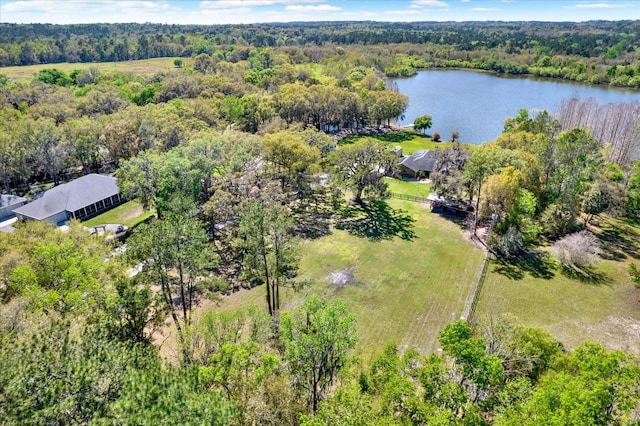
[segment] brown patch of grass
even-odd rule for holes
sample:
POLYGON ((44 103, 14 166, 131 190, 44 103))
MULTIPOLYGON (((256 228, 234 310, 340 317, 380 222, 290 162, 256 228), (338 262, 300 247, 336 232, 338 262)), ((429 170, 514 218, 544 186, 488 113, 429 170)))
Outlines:
POLYGON ((151 59, 116 62, 88 63, 65 63, 45 64, 21 66, 0 67, 0 73, 5 75, 11 80, 24 80, 30 78, 35 74, 41 70, 54 68, 67 73, 74 70, 83 70, 91 68, 96 68, 102 71, 109 71, 130 72, 134 74, 147 75, 162 71, 169 72, 174 72, 178 70, 175 66, 173 62, 175 58, 155 58, 151 59))

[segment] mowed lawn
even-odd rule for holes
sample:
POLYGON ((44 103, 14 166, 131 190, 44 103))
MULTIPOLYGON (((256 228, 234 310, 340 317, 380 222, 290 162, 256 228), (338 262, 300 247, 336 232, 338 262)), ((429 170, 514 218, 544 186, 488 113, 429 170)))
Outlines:
POLYGON ((524 268, 508 267, 494 262, 490 267, 479 301, 476 318, 480 320, 484 316, 508 313, 513 315, 523 324, 539 326, 548 330, 568 348, 574 348, 586 340, 602 344, 611 349, 620 349, 640 354, 640 291, 631 283, 628 271, 629 263, 633 261, 640 266, 640 234, 639 229, 618 221, 608 221, 599 234, 611 240, 604 245, 603 258, 596 267, 598 279, 590 283, 566 277, 551 260, 524 263, 524 268))
POLYGON ((90 227, 98 225, 115 224, 123 224, 130 228, 154 215, 153 211, 145 211, 139 201, 135 200, 130 200, 104 213, 83 222, 84 226, 90 227))
MULTIPOLYGON (((329 236, 302 242, 302 255, 298 279, 310 284, 299 292, 287 291, 282 295, 283 309, 290 309, 300 304, 309 293, 318 292, 329 298, 342 298, 355 316, 360 339, 355 352, 367 360, 379 352, 387 342, 395 342, 402 348, 415 347, 423 353, 437 351, 439 333, 447 323, 460 318, 470 297, 472 287, 480 272, 483 253, 463 237, 463 232, 458 225, 430 212, 429 208, 423 204, 392 199, 387 202, 398 215, 410 215, 415 221, 412 227, 414 238, 408 241, 398 238, 375 240, 353 235, 347 231, 334 229, 329 236), (334 273, 353 273, 353 282, 346 285, 333 284, 334 273)), ((248 291, 242 291, 224 298, 217 310, 233 309, 252 303, 264 306, 264 287, 258 287, 248 291)))
POLYGON ((339 141, 337 145, 346 145, 356 143, 366 138, 371 138, 388 143, 390 147, 401 146, 403 155, 409 155, 419 150, 427 150, 442 149, 453 146, 451 142, 435 142, 428 136, 422 135, 413 131, 405 130, 406 131, 366 135, 358 135, 346 137, 339 141))
MULTIPOLYGON (((66 63, 44 64, 24 66, 18 66, 0 67, 0 74, 5 74, 10 80, 20 80, 30 78, 36 73, 44 69, 57 69, 68 73, 74 70, 83 70, 91 68, 97 68, 102 71, 116 71, 143 75, 147 75, 162 71, 174 71, 178 69, 174 64, 174 58, 155 58, 150 59, 116 62, 86 63, 66 63)), ((181 58, 186 64, 191 60, 188 58, 181 58)))
POLYGON ((425 198, 429 196, 430 190, 430 186, 428 182, 424 180, 417 182, 413 180, 404 180, 389 178, 384 178, 388 186, 388 190, 392 193, 421 197, 425 198))

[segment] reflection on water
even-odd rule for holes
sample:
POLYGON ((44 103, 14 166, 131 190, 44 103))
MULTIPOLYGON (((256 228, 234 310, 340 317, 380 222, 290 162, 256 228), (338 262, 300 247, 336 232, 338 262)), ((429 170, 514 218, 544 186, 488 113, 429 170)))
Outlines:
POLYGON ((409 96, 409 105, 404 119, 399 121, 400 126, 410 124, 418 115, 427 114, 433 116, 433 126, 426 133, 439 132, 443 140, 450 140, 453 131, 458 129, 461 141, 469 143, 478 144, 495 139, 501 133, 505 119, 516 115, 519 109, 556 111, 562 100, 577 96, 583 99, 593 97, 603 104, 635 101, 640 101, 640 91, 578 84, 577 83, 516 77, 499 77, 489 73, 455 70, 428 70, 419 72, 415 77, 394 80, 400 92, 409 96))

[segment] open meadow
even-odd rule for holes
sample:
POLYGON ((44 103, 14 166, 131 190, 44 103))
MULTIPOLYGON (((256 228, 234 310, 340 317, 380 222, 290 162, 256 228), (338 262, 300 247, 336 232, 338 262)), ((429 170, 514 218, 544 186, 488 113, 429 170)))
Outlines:
POLYGON ((611 349, 619 349, 634 353, 640 353, 640 289, 635 288, 630 279, 628 271, 629 263, 640 258, 640 234, 637 227, 618 220, 601 219, 601 228, 591 228, 603 241, 602 260, 596 265, 594 279, 586 281, 566 276, 546 250, 543 255, 526 257, 515 264, 492 262, 482 290, 476 314, 478 320, 491 315, 510 314, 523 324, 542 327, 548 330, 570 350, 587 340, 602 344, 611 349))
MULTIPOLYGON (((331 234, 315 240, 303 241, 299 280, 310 284, 299 292, 286 291, 284 309, 289 309, 300 303, 306 295, 315 291, 331 297, 341 297, 356 316, 360 338, 356 353, 366 359, 375 354, 385 342, 397 342, 401 348, 415 347, 425 354, 438 350, 438 334, 446 324, 459 318, 462 314, 482 266, 483 252, 466 239, 460 225, 431 212, 426 205, 392 198, 388 203, 389 207, 416 220, 411 227, 415 235, 410 239, 403 239, 398 236, 388 239, 373 239, 355 235, 347 230, 332 229, 331 234), (346 283, 335 283, 345 277, 346 283)), ((600 343, 611 349, 640 353, 640 289, 636 289, 629 279, 628 262, 640 258, 640 234, 637 227, 617 220, 603 221, 600 229, 594 229, 603 239, 603 259, 598 263, 594 280, 586 282, 564 275, 546 248, 540 250, 541 255, 527 256, 514 265, 492 260, 480 297, 475 316, 476 321, 503 314, 509 314, 522 324, 542 327, 550 332, 570 350, 587 340, 600 343)), ((248 291, 244 290, 223 298, 217 309, 230 310, 252 303, 264 306, 264 288, 258 287, 248 291)), ((425 183, 386 179, 391 192, 426 197, 430 186, 425 183)))
MULTIPOLYGON (((482 266, 483 252, 463 237, 463 230, 458 224, 431 212, 427 205, 394 199, 387 202, 388 208, 378 213, 385 218, 378 221, 381 237, 368 237, 359 232, 358 226, 346 229, 333 229, 329 235, 302 243, 302 255, 298 280, 309 284, 298 292, 288 291, 282 299, 284 303, 283 309, 290 309, 301 303, 305 296, 314 292, 343 299, 356 318, 359 337, 356 353, 368 361, 385 343, 396 342, 403 349, 415 347, 425 354, 438 350, 438 334, 449 322, 459 319, 464 311, 482 266), (394 229, 385 223, 400 223, 403 229, 394 229)), ((223 298, 217 309, 230 310, 253 303, 263 307, 265 290, 262 286, 249 290, 243 290, 223 298)), ((428 189, 428 185, 411 182, 395 181, 391 189, 398 191, 410 185, 428 189)), ((362 226, 372 226, 364 220, 362 226)))
MULTIPOLYGON (((94 62, 82 63, 63 63, 0 67, 0 74, 4 74, 11 80, 23 80, 32 78, 33 75, 44 69, 50 69, 54 68, 64 72, 68 73, 74 70, 83 70, 93 68, 97 68, 102 72, 117 71, 125 73, 130 73, 138 75, 148 75, 163 71, 174 71, 178 69, 174 64, 174 58, 154 58, 148 59, 127 61, 92 63, 94 62)), ((192 60, 180 58, 187 63, 192 60)))

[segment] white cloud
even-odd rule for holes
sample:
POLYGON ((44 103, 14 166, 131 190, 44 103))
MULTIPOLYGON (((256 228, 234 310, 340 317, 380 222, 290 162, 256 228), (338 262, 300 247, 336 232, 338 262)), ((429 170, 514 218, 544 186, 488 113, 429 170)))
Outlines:
POLYGON ((469 10, 481 12, 487 12, 498 11, 501 9, 495 8, 491 8, 479 7, 475 7, 477 8, 472 8, 469 10))
POLYGON ((415 9, 411 9, 407 10, 396 10, 384 11, 385 15, 389 14, 390 15, 413 15, 420 14, 421 12, 415 9))
POLYGON ((41 10, 47 10, 54 6, 54 1, 18 1, 11 3, 5 4, 2 8, 3 11, 12 12, 20 12, 34 10, 34 9, 41 10))
POLYGON ((207 16, 216 16, 227 15, 231 16, 238 15, 245 15, 251 12, 253 10, 250 8, 228 8, 226 9, 206 9, 199 12, 194 13, 194 15, 201 14, 207 16))
POLYGON ((448 7, 448 4, 445 2, 437 0, 412 0, 411 2, 411 6, 414 7, 448 7))
POLYGON ((321 1, 319 0, 206 0, 200 2, 200 7, 206 9, 212 8, 215 9, 239 7, 248 7, 271 6, 283 4, 298 3, 312 3, 321 1))
POLYGON ((572 6, 568 6, 567 8, 588 9, 608 9, 623 8, 634 7, 633 4, 615 3, 581 3, 572 6))
POLYGON ((129 0, 116 2, 107 0, 70 0, 64 1, 42 0, 23 0, 15 2, 7 3, 1 9, 11 12, 22 12, 43 11, 67 9, 74 10, 81 12, 87 10, 94 10, 100 8, 119 9, 130 8, 152 10, 172 8, 168 2, 163 0, 159 1, 142 1, 129 0))
POLYGON ((166 22, 171 15, 179 12, 180 8, 173 6, 166 0, 151 0, 143 1, 129 0, 116 2, 107 0, 70 0, 64 1, 42 0, 22 0, 4 4, 0 8, 1 22, 8 22, 27 23, 34 22, 47 22, 60 24, 84 22, 88 23, 105 22, 133 22, 132 16, 135 16, 138 22, 166 22))
POLYGON ((321 12, 338 11, 342 10, 342 8, 325 4, 321 5, 295 5, 285 6, 285 10, 289 11, 298 12, 321 12))

